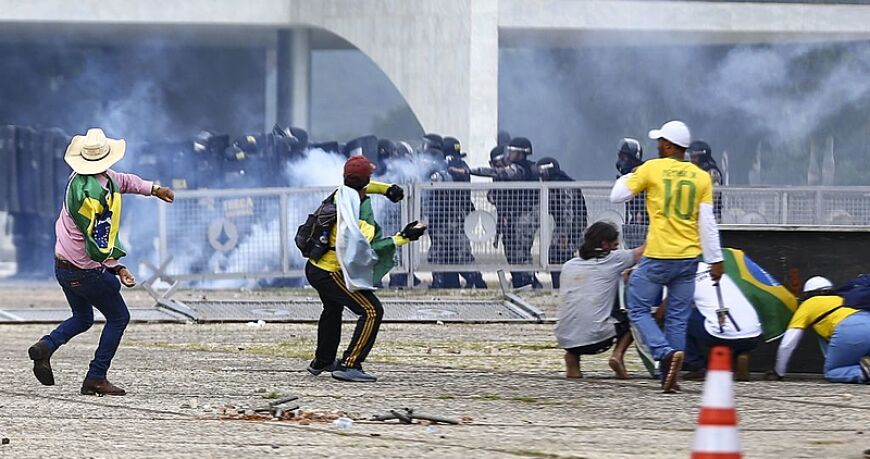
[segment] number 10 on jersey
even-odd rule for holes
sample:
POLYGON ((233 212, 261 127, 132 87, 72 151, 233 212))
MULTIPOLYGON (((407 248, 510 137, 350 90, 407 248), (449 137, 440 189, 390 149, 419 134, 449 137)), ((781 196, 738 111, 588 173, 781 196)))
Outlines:
POLYGON ((688 220, 692 219, 695 207, 696 193, 696 186, 693 181, 682 179, 675 183, 672 179, 667 178, 663 180, 664 184, 664 207, 663 212, 666 217, 670 217, 672 213, 676 217, 683 220, 688 220))

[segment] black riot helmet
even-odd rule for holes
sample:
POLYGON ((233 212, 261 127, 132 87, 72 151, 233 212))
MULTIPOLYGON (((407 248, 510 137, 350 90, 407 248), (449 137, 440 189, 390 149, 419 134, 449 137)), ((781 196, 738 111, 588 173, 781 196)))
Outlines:
POLYGON ((640 142, 633 138, 623 138, 620 144, 618 154, 618 159, 616 164, 616 168, 620 173, 622 175, 626 175, 643 163, 643 150, 640 142))
POLYGON ((556 159, 549 157, 545 157, 536 162, 536 164, 539 169, 544 170, 561 171, 560 164, 556 159))
POLYGON ((686 151, 686 155, 691 162, 703 170, 710 174, 714 184, 718 185, 722 184, 722 173, 713 157, 710 146, 705 141, 692 141, 686 151))
POLYGON ((506 154, 508 161, 514 161, 523 160, 534 153, 533 152, 531 141, 527 138, 523 137, 517 137, 512 139, 505 149, 506 154))
POLYGON ((461 145, 459 140, 453 137, 444 137, 442 141, 442 150, 445 156, 454 156, 458 157, 462 156, 461 151, 461 145))
POLYGON ((296 127, 290 127, 289 130, 292 136, 297 139, 297 146, 299 150, 303 151, 307 149, 309 144, 309 136, 306 130, 296 127))
POLYGON ((272 134, 278 137, 293 137, 292 133, 289 126, 284 128, 277 123, 275 123, 273 127, 272 134))
POLYGON ((410 159, 414 157, 414 153, 413 149, 409 143, 404 141, 401 141, 396 144, 396 158, 410 159))
POLYGON ((490 153, 490 167, 499 167, 504 166, 505 162, 505 157, 504 146, 499 145, 493 148, 490 153))
POLYGON ((397 147, 395 143, 388 139, 378 139, 378 159, 381 161, 395 156, 396 154, 397 147))
POLYGON ((700 166, 704 163, 712 161, 712 152, 709 144, 704 141, 697 140, 690 143, 689 147, 686 149, 686 154, 692 163, 700 166))
POLYGON ((570 180, 570 177, 562 171, 559 163, 555 158, 549 157, 545 157, 536 162, 536 166, 539 176, 543 181, 547 181, 570 180))
POLYGON ((229 135, 220 135, 208 130, 201 130, 196 136, 193 143, 193 148, 196 153, 216 153, 221 154, 229 145, 229 135))
POLYGON ((443 140, 441 136, 437 134, 431 133, 423 135, 420 151, 425 152, 429 150, 434 150, 443 151, 443 140))

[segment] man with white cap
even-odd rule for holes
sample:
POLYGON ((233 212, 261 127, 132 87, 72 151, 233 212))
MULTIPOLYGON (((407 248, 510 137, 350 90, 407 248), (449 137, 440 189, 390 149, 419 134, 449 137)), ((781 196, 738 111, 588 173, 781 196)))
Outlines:
POLYGON ((816 276, 807 280, 803 289, 804 293, 801 304, 794 313, 779 346, 774 372, 779 379, 784 376, 791 356, 807 328, 812 328, 826 344, 826 353, 824 367, 824 376, 829 382, 870 384, 870 311, 844 306, 844 297, 839 295, 834 291, 831 281, 821 276, 816 276))
POLYGON ((713 208, 712 183, 709 174, 684 159, 692 137, 688 128, 682 121, 670 121, 658 129, 650 130, 649 137, 658 142, 659 158, 647 161, 634 171, 619 178, 611 191, 610 200, 615 203, 625 202, 646 191, 646 206, 650 224, 643 258, 630 279, 628 289, 628 317, 660 365, 663 392, 668 393, 678 389, 677 380, 685 355, 687 325, 694 299, 695 279, 699 256, 703 254, 705 261, 711 265, 710 276, 713 282, 718 282, 723 272, 723 258, 713 208), (665 285, 668 289, 668 306, 663 333, 650 312, 659 303, 665 285))
POLYGON ((134 287, 135 280, 131 272, 118 260, 126 254, 118 239, 122 208, 121 195, 129 193, 156 197, 171 204, 175 194, 168 188, 158 186, 135 175, 117 172, 109 168, 125 156, 126 141, 107 138, 100 128, 92 128, 84 135, 75 136, 67 148, 64 159, 74 171, 69 178, 60 215, 55 225, 56 238, 55 251, 56 277, 72 310, 72 316, 28 349, 28 353, 34 364, 33 372, 43 385, 54 385, 55 381, 49 358, 58 348, 94 325, 94 308, 100 311, 106 320, 95 355, 81 389, 82 395, 125 395, 126 391, 108 382, 106 375, 130 318, 127 307, 120 293, 120 286, 134 287))

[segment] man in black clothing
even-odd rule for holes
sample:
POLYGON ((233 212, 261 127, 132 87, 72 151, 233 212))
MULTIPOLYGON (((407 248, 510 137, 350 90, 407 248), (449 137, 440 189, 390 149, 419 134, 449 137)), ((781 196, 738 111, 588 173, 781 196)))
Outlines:
MULTIPOLYGON (((553 218, 552 235, 549 250, 549 263, 559 267, 575 256, 575 252, 582 242, 583 236, 587 221, 587 211, 584 197, 580 188, 550 188, 548 198, 549 213, 553 218)), ((570 182, 575 181, 562 170, 557 160, 547 157, 538 161, 537 165, 541 180, 547 182, 570 182)), ((556 269, 551 272, 553 288, 559 290, 561 269, 556 269)))
MULTIPOLYGON (((499 190, 496 206, 500 215, 499 220, 503 219, 504 231, 501 235, 507 260, 510 265, 530 265, 533 261, 531 251, 539 224, 539 193, 537 189, 520 189, 516 190, 499 190)), ((505 166, 479 167, 471 170, 472 175, 491 177, 495 181, 528 182, 539 180, 536 164, 527 158, 533 154, 532 144, 528 138, 518 137, 511 140, 505 148, 505 166)), ((514 289, 529 285, 535 288, 543 288, 533 272, 525 272, 511 271, 511 279, 514 289)))

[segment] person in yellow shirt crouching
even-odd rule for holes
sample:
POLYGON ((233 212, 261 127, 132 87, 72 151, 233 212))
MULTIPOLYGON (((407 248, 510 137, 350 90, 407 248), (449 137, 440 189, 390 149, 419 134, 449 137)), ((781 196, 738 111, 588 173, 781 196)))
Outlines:
POLYGON ((824 371, 825 378, 830 382, 867 384, 870 380, 870 311, 843 306, 844 298, 832 293, 832 282, 825 278, 817 276, 810 279, 804 285, 805 299, 794 313, 779 347, 774 371, 780 379, 785 375, 788 361, 806 329, 811 327, 827 344, 824 371))

